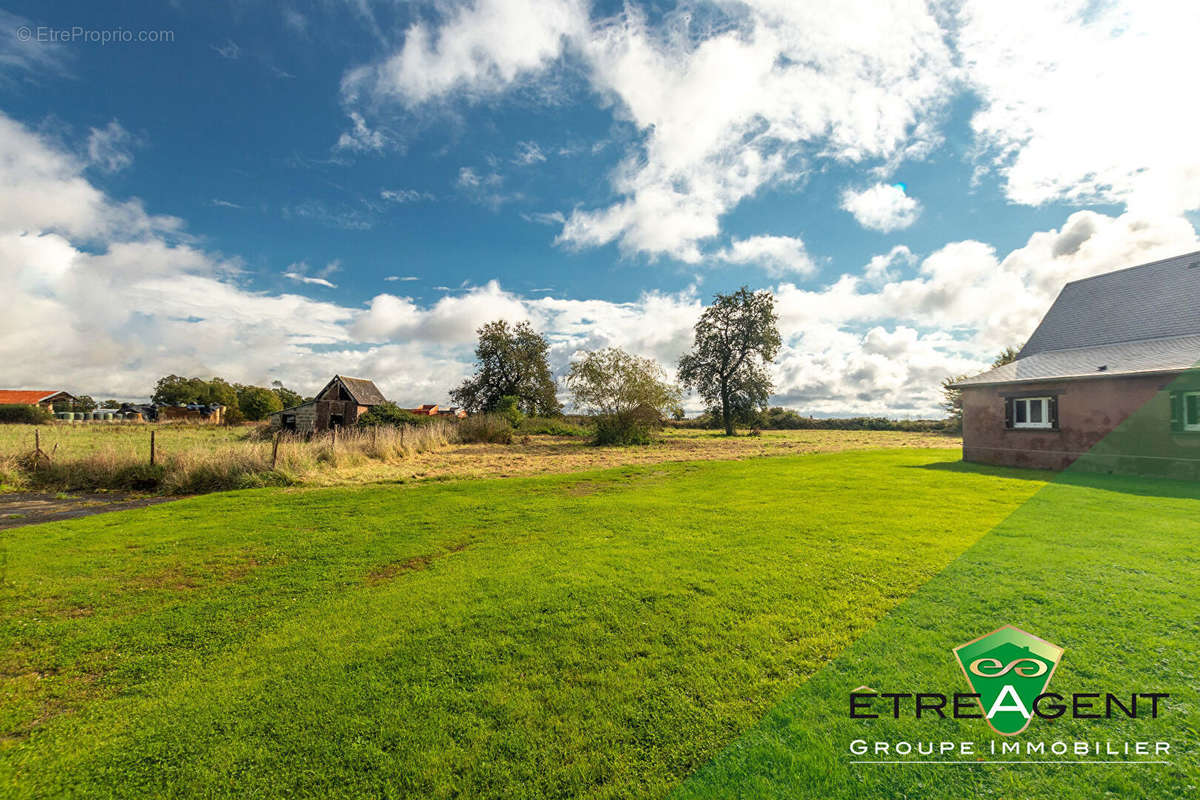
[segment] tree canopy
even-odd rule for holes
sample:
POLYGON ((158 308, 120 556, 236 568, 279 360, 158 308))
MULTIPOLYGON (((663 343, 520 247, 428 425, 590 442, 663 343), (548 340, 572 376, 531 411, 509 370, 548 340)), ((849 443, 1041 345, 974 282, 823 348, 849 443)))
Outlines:
POLYGON ((526 321, 511 327, 505 319, 484 324, 478 331, 479 339, 476 351, 477 372, 450 393, 456 403, 473 412, 497 410, 505 396, 517 397, 519 410, 528 415, 547 416, 561 414, 561 406, 556 397, 556 387, 548 363, 549 342, 526 321))
POLYGON ((586 353, 580 360, 572 362, 566 382, 575 405, 594 414, 620 416, 644 410, 652 411, 660 417, 670 414, 680 405, 681 395, 679 388, 668 380, 666 373, 654 360, 637 356, 614 346, 586 353))
POLYGON ((654 360, 637 356, 614 347, 589 352, 572 363, 566 381, 574 403, 581 409, 600 416, 597 426, 597 442, 607 444, 631 444, 649 441, 649 428, 680 407, 681 392, 654 360))
POLYGON ((696 324, 694 346, 679 362, 679 378, 686 386, 695 390, 721 418, 726 434, 733 435, 736 419, 752 411, 764 409, 773 387, 768 366, 775 358, 781 345, 774 296, 768 291, 752 292, 744 286, 732 294, 717 294, 696 324))

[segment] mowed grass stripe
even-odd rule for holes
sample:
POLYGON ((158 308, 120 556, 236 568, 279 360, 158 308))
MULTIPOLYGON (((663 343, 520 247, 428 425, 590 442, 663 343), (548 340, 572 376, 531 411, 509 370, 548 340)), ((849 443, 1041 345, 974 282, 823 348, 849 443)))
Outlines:
MULTIPOLYGON (((916 798, 1132 798, 1160 800, 1197 796, 1200 783, 1200 699, 1200 486, 1181 482, 1066 473, 1055 479, 854 644, 684 784, 673 798, 916 798), (850 754, 851 740, 906 742, 975 741, 980 749, 1002 740, 980 720, 901 719, 850 720, 849 693, 864 683, 881 692, 970 692, 950 649, 1009 623, 1067 648, 1049 689, 1068 697, 1074 692, 1125 693, 1168 691, 1164 714, 1157 719, 1035 720, 1015 741, 1171 742, 1170 765, 991 765, 965 766, 854 765, 850 754)), ((958 465, 963 475, 992 470, 958 465)))
POLYGON ((5 796, 576 797, 663 796, 1034 493, 1041 484, 1018 473, 969 474, 935 468, 958 458, 956 452, 905 450, 631 468, 578 475, 409 487, 245 492, 199 498, 137 511, 5 532, 0 788, 5 796))

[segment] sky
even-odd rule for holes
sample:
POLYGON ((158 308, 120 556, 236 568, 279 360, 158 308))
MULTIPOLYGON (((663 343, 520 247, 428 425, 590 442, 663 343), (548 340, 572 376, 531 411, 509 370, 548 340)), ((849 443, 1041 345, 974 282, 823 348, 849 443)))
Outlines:
POLYGON ((450 389, 471 372, 475 330, 490 319, 529 320, 548 337, 556 376, 584 351, 610 345, 655 358, 670 371, 691 342, 691 327, 713 295, 746 285, 775 292, 784 347, 775 364, 773 403, 816 415, 938 416, 942 377, 980 371, 1006 346, 1021 346, 1066 281, 1199 249, 1200 159, 1194 42, 1200 33, 1200 3, 1136 2, 780 0, 616 3, 580 0, 322 0, 310 3, 216 0, 210 3, 4 3, 0 26, 0 385, 130 399, 148 397, 158 376, 175 373, 266 385, 273 379, 311 395, 335 373, 371 378, 401 405, 448 402, 450 389))

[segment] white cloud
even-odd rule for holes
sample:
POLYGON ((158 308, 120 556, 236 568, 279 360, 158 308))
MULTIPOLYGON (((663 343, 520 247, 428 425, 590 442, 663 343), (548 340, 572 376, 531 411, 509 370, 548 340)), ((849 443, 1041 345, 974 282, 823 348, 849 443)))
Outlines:
POLYGON ((401 276, 392 275, 384 277, 384 280, 389 282, 394 281, 416 281, 420 279, 416 276, 401 276))
POLYGON ((382 189, 380 192, 380 199, 390 202, 400 204, 412 203, 422 201, 431 201, 436 199, 433 195, 427 192, 423 192, 413 189, 382 189))
POLYGON ((30 80, 36 83, 44 75, 67 75, 66 64, 70 56, 69 47, 57 42, 38 41, 34 35, 25 40, 18 32, 22 29, 33 31, 39 23, 0 8, 0 85, 10 89, 19 85, 18 81, 30 80))
POLYGON ((362 94, 375 98, 394 98, 407 105, 424 103, 457 91, 473 97, 500 89, 523 77, 538 72, 561 55, 565 39, 578 35, 586 26, 587 15, 583 0, 476 0, 460 5, 446 15, 439 27, 420 21, 409 27, 399 50, 381 62, 351 70, 343 80, 343 94, 352 101, 362 94))
POLYGON ((295 281, 307 284, 323 286, 329 288, 337 288, 335 284, 324 278, 308 276, 292 271, 287 271, 283 273, 284 277, 288 278, 295 281))
POLYGON ((525 220, 536 224, 547 225, 562 225, 566 219, 565 215, 560 211, 554 211, 550 212, 523 212, 519 215, 525 220))
MULTIPOLYGON (((564 55, 583 65, 587 81, 619 121, 634 127, 640 136, 610 177, 614 200, 598 208, 576 208, 566 220, 556 241, 571 247, 593 247, 616 241, 625 252, 670 256, 693 264, 703 260, 703 243, 720 234, 720 217, 765 186, 802 177, 808 158, 828 157, 847 163, 886 162, 922 155, 937 135, 931 120, 946 102, 956 75, 944 33, 923 0, 899 0, 884 7, 866 0, 823 5, 767 0, 715 3, 700 14, 690 6, 669 13, 664 24, 653 28, 635 6, 610 19, 589 20, 584 3, 571 0, 479 0, 454 7, 437 26, 421 22, 408 29, 402 46, 383 61, 351 71, 343 80, 343 96, 350 106, 373 107, 389 99, 407 107, 459 98, 473 100, 537 78, 564 55)), ((518 162, 537 161, 538 150, 518 153, 518 162)))
POLYGON ((920 212, 920 204, 915 199, 908 196, 903 185, 897 184, 887 185, 879 183, 861 190, 847 189, 843 191, 841 198, 841 207, 852 214, 862 227, 886 233, 911 226, 916 220, 920 212))
POLYGON ((135 143, 135 138, 114 119, 105 128, 91 128, 87 142, 87 150, 90 163, 107 172, 116 172, 126 168, 133 163, 132 148, 135 143))
POLYGON ((816 271, 816 266, 806 251, 803 241, 797 237, 761 235, 741 240, 734 239, 730 246, 714 254, 715 259, 733 264, 758 266, 766 270, 769 274, 778 276, 789 273, 808 275, 816 271))
MULTIPOLYGON (((0 114, 0 212, 0 258, 0 283, 6 287, 6 314, 0 318, 0 382, 12 386, 56 386, 97 396, 144 396, 163 374, 221 375, 231 380, 264 384, 276 377, 303 391, 314 391, 336 371, 375 377, 387 395, 401 403, 440 402, 471 367, 475 330, 490 319, 529 320, 550 339, 552 364, 559 373, 579 350, 614 345, 657 359, 670 369, 687 346, 703 304, 695 288, 675 294, 647 292, 631 302, 527 296, 506 290, 497 282, 462 287, 430 304, 387 292, 360 306, 344 306, 293 293, 252 291, 243 265, 178 240, 176 227, 160 225, 135 202, 114 200, 82 177, 87 165, 0 114)), ((918 260, 908 249, 896 248, 827 286, 809 290, 784 281, 775 288, 785 346, 775 370, 778 401, 811 413, 880 413, 926 415, 937 413, 938 382, 944 375, 981 369, 1000 348, 1024 341, 1065 281, 1200 248, 1194 228, 1182 217, 1110 216, 1084 210, 1069 216, 1061 228, 1033 234, 1024 246, 1002 256, 980 241, 954 241, 918 260)), ((302 286, 328 280, 341 266, 335 261, 318 268, 299 262, 286 268, 302 286)))
POLYGON ((350 112, 349 116, 352 123, 352 129, 342 133, 335 145, 335 149, 362 152, 378 151, 383 149, 387 141, 383 133, 368 126, 364 117, 359 112, 350 112))
POLYGON ((911 267, 917 262, 917 258, 907 246, 897 245, 887 253, 873 256, 868 263, 864 271, 864 277, 867 282, 876 285, 882 285, 897 279, 899 269, 911 267))
POLYGON ((236 60, 240 57, 241 49, 237 44, 230 39, 226 39, 224 43, 210 45, 211 49, 224 59, 229 60, 236 60))
POLYGON ((518 143, 516 154, 513 159, 513 162, 521 166, 527 166, 546 161, 546 156, 539 145, 535 142, 531 141, 522 141, 518 143))
POLYGON ((783 2, 727 3, 731 24, 715 27, 716 33, 688 29, 684 16, 660 33, 634 13, 596 27, 583 47, 593 86, 612 103, 615 113, 645 135, 639 149, 631 153, 611 177, 618 200, 603 209, 575 211, 563 229, 559 241, 581 247, 617 241, 626 252, 669 255, 690 263, 701 260, 700 243, 720 233, 720 217, 764 186, 803 175, 806 159, 821 156, 848 163, 891 160, 933 135, 927 122, 945 104, 955 72, 949 50, 932 13, 923 2, 810 4, 783 2))
POLYGON ((1097 3, 1086 0, 996 2, 972 0, 961 7, 959 42, 968 79, 983 102, 971 121, 979 143, 985 150, 988 165, 1000 171, 1009 199, 1032 206, 1052 201, 1125 203, 1137 213, 1160 214, 1200 208, 1200 148, 1196 148, 1196 132, 1200 127, 1200 106, 1187 98, 1196 73, 1195 44, 1200 28, 1200 3, 1151 0, 1123 3, 1097 3))

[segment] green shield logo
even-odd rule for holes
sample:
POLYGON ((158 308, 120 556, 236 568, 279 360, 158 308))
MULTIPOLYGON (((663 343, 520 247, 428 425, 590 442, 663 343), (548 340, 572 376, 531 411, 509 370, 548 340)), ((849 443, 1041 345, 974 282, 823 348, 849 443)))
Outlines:
POLYGON ((953 649, 954 653, 974 693, 978 694, 981 708, 989 725, 999 734, 1009 736, 1021 733, 1031 722, 1035 699, 1044 692, 1064 652, 1062 648, 1010 625, 1005 626, 953 649))

